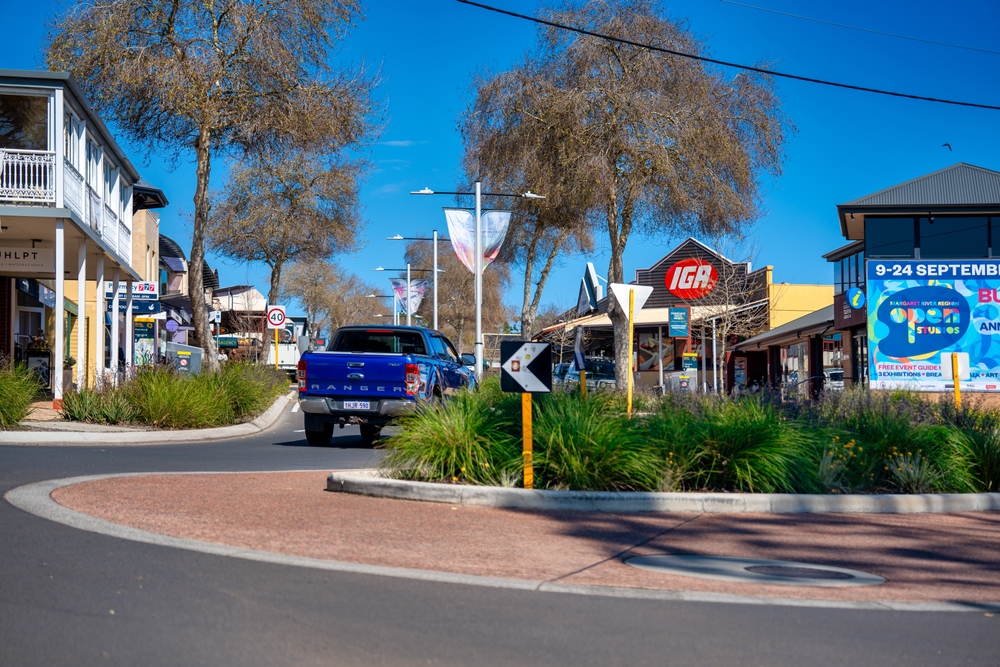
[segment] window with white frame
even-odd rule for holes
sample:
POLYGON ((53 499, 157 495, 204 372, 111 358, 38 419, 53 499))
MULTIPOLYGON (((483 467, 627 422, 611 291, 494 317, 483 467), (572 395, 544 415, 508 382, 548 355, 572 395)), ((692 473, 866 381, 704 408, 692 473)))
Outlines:
POLYGON ((86 143, 86 179, 89 186, 96 192, 100 192, 99 175, 99 166, 101 158, 101 151, 97 144, 92 139, 88 137, 86 143))
POLYGON ((66 120, 64 127, 65 161, 77 169, 80 168, 79 150, 80 126, 80 122, 72 113, 66 110, 66 120))

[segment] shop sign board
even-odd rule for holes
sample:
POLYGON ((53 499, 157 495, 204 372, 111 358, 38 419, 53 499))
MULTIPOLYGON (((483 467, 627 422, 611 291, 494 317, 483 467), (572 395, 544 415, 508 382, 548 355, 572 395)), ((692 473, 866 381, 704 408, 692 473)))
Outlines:
MULTIPOLYGON (((133 300, 132 305, 132 311, 133 315, 144 315, 155 314, 161 312, 161 305, 159 301, 133 300)), ((123 314, 127 312, 127 303, 124 299, 119 299, 119 305, 118 312, 123 314)), ((107 300, 105 303, 108 314, 113 311, 114 300, 107 300)))
POLYGON ((675 338, 687 338, 689 335, 689 310, 686 308, 669 308, 668 314, 669 336, 675 338))
POLYGON ((133 327, 134 343, 134 361, 136 365, 152 365, 156 362, 155 334, 155 321, 151 318, 143 318, 135 318, 133 327))
POLYGON ((867 311, 865 307, 865 293, 858 289, 859 298, 850 291, 839 293, 834 296, 834 327, 839 330, 843 330, 862 325, 866 322, 867 311), (860 307, 856 305, 860 301, 860 307))
POLYGON ((869 375, 870 387, 877 389, 903 388, 919 391, 949 391, 955 386, 950 372, 950 354, 956 352, 963 360, 967 354, 969 374, 960 380, 962 391, 1000 391, 1000 260, 869 260, 867 264, 869 375))
MULTIPOLYGON (((154 282, 132 282, 132 298, 134 303, 137 300, 158 300, 158 283, 154 282)), ((105 281, 105 299, 109 300, 113 299, 114 293, 114 285, 113 281, 105 281)), ((119 300, 123 300, 127 299, 127 283, 122 280, 119 284, 119 300)))
POLYGON ((718 270, 708 261, 696 258, 689 258, 678 261, 665 272, 664 283, 669 292, 680 299, 689 300, 699 299, 712 292, 718 281, 718 270))
POLYGON ((696 371, 698 367, 698 354, 695 353, 683 352, 682 369, 685 371, 694 370, 696 371))
POLYGON ((55 270, 55 251, 51 248, 32 248, 4 247, 0 246, 0 271, 31 272, 45 272, 50 273, 55 270))

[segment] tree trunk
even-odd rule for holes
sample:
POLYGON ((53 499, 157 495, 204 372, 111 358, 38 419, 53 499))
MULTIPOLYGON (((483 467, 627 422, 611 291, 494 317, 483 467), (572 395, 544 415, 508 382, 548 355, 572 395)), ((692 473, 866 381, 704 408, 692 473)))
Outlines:
POLYGON ((197 183, 194 204, 195 209, 189 270, 189 293, 194 329, 204 353, 203 369, 214 371, 218 368, 217 353, 209 325, 203 278, 203 271, 205 251, 205 234, 209 206, 208 193, 210 170, 210 132, 203 129, 196 139, 195 146, 197 161, 197 183))
POLYGON ((270 286, 268 294, 268 301, 269 305, 274 305, 278 304, 281 273, 283 266, 283 261, 277 260, 272 267, 272 270, 270 278, 270 286))

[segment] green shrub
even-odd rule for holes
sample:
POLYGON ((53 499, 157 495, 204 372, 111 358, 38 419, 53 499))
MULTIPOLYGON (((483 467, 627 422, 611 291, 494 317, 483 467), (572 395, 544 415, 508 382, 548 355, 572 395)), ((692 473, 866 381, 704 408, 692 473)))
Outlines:
POLYGON ((389 438, 384 446, 391 450, 380 465, 398 477, 435 482, 456 482, 475 484, 513 486, 519 482, 522 462, 519 418, 514 401, 490 387, 494 382, 499 390, 499 382, 488 378, 479 392, 462 392, 452 397, 441 406, 428 408, 400 418, 396 422, 401 428, 400 433, 389 438))
POLYGON ((26 366, 0 359, 0 429, 5 430, 13 428, 30 414, 32 404, 39 389, 38 380, 26 366))
POLYGON ((623 403, 608 400, 606 392, 597 392, 584 398, 568 393, 559 392, 537 397, 533 421, 533 430, 536 488, 624 491, 652 491, 660 488, 665 468, 656 450, 649 445, 639 423, 628 420, 623 403))
POLYGON ((278 396, 288 389, 287 376, 273 369, 246 363, 227 363, 219 372, 205 372, 195 375, 183 374, 169 367, 139 368, 135 375, 116 387, 108 386, 67 393, 64 399, 64 417, 73 420, 114 424, 134 422, 164 428, 203 428, 237 423, 260 413, 278 396))

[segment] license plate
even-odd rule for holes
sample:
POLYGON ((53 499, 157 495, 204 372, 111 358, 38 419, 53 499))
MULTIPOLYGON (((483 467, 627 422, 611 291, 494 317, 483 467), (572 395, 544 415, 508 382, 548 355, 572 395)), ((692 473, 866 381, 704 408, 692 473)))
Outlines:
POLYGON ((370 401, 344 401, 343 406, 345 410, 351 409, 368 410, 370 409, 370 401))

